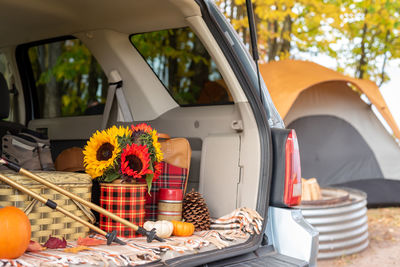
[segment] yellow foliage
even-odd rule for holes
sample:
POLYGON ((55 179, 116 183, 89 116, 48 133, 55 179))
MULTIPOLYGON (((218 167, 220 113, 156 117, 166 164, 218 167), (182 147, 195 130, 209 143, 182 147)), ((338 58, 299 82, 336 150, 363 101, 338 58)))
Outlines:
MULTIPOLYGON (((274 58, 288 58, 290 55, 290 50, 291 46, 304 46, 308 43, 308 47, 318 46, 322 36, 321 26, 335 23, 336 19, 331 19, 337 17, 339 7, 330 3, 324 3, 320 0, 253 0, 255 16, 257 24, 258 40, 259 40, 261 57, 267 59, 268 56, 274 58), (272 49, 276 52, 271 53, 272 49)), ((245 0, 220 0, 216 3, 224 6, 224 12, 231 22, 233 26, 246 41, 250 39, 244 35, 249 35, 245 0)))
MULTIPOLYGON (((259 50, 262 60, 267 61, 288 58, 293 50, 292 48, 296 48, 301 51, 310 51, 327 54, 339 60, 342 68, 352 68, 356 76, 378 80, 386 81, 388 77, 384 77, 384 66, 379 65, 377 60, 400 58, 400 0, 361 0, 357 1, 351 0, 252 0, 253 4, 257 28, 259 50)), ((245 42, 249 41, 249 34, 246 10, 245 0, 216 0, 217 4, 223 7, 223 11, 245 42)))

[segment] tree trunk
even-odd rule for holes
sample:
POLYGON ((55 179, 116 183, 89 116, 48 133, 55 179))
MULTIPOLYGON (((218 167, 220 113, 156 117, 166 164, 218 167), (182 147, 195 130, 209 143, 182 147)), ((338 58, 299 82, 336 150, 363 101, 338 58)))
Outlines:
MULTIPOLYGON (((60 92, 61 88, 59 87, 61 83, 57 83, 55 75, 51 75, 51 77, 46 85, 44 99, 44 114, 43 114, 45 118, 50 118, 59 117, 61 114, 61 101, 60 92)), ((51 71, 56 65, 58 59, 62 52, 62 42, 55 42, 48 45, 48 70, 51 71)))
MULTIPOLYGON (((90 103, 98 100, 96 95, 99 84, 98 81, 99 74, 97 70, 97 63, 93 55, 90 59, 91 59, 89 68, 88 87, 88 102, 90 103)), ((77 85, 80 86, 80 84, 77 85)))
POLYGON ((39 114, 35 114, 36 117, 38 117, 42 118, 44 115, 45 97, 44 99, 45 93, 45 85, 37 82, 40 78, 41 75, 43 71, 47 70, 48 67, 46 63, 47 61, 47 49, 46 49, 48 45, 41 45, 30 49, 35 49, 36 55, 36 59, 35 63, 30 62, 33 64, 31 65, 36 64, 37 67, 34 76, 36 84, 36 90, 39 106, 40 104, 39 110, 39 114))
POLYGON ((190 85, 193 97, 196 102, 200 95, 201 90, 204 88, 206 82, 209 81, 209 70, 210 66, 205 63, 206 62, 210 63, 210 56, 198 38, 194 38, 192 54, 196 56, 201 56, 205 61, 201 60, 197 62, 192 60, 190 65, 189 70, 195 74, 190 78, 191 80, 190 85))
MULTIPOLYGON (((276 37, 270 38, 269 36, 268 41, 268 62, 275 61, 278 51, 278 41, 276 37)), ((274 34, 274 35, 278 32, 278 28, 279 26, 277 21, 275 20, 272 22, 268 22, 268 32, 274 34)))
POLYGON ((282 53, 290 53, 291 44, 290 42, 290 38, 287 39, 283 37, 287 34, 290 36, 290 35, 292 31, 292 20, 289 14, 285 18, 283 27, 281 32, 281 36, 282 44, 280 51, 282 53))
POLYGON ((387 58, 388 51, 387 53, 387 46, 390 33, 389 29, 386 33, 385 39, 384 54, 384 58, 381 70, 381 79, 378 85, 379 88, 385 81, 385 70, 388 56, 387 58))
MULTIPOLYGON (((169 57, 168 60, 168 83, 167 87, 171 92, 174 96, 175 93, 179 93, 180 86, 178 77, 178 63, 176 58, 169 57)), ((169 40, 169 46, 175 49, 177 48, 176 37, 176 33, 175 31, 171 31, 172 33, 168 36, 169 40)), ((183 32, 180 30, 177 32, 179 34, 183 32)))
MULTIPOLYGON (((360 79, 362 79, 364 76, 365 72, 365 68, 367 64, 366 57, 366 45, 367 39, 366 41, 366 36, 368 29, 367 23, 368 22, 364 21, 363 29, 362 28, 361 47, 361 53, 356 72, 356 77, 360 79)), ((365 9, 364 14, 364 20, 366 19, 366 16, 368 13, 367 9, 365 9)))

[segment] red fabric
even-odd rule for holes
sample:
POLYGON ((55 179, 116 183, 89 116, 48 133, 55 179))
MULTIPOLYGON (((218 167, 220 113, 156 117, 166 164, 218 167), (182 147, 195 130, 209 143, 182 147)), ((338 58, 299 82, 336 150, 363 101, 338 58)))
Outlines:
MULTIPOLYGON (((147 187, 145 184, 117 185, 101 184, 100 206, 120 217, 127 220, 135 225, 142 226, 144 222, 145 214, 145 204, 147 192, 147 187)), ((107 232, 117 231, 117 235, 120 236, 130 238, 140 236, 135 234, 134 230, 122 224, 117 222, 102 214, 100 214, 100 228, 107 232)))
POLYGON ((161 161, 162 167, 162 172, 159 178, 155 181, 153 181, 151 191, 151 196, 147 194, 146 197, 146 221, 148 220, 157 221, 157 216, 158 192, 160 188, 167 188, 182 189, 183 193, 185 186, 187 182, 187 178, 188 170, 184 168, 181 168, 161 161))

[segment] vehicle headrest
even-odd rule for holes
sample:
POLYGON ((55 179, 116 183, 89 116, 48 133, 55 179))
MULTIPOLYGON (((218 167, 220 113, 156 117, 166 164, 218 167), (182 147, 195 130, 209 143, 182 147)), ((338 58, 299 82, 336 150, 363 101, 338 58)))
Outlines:
POLYGON ((0 119, 3 119, 8 118, 9 115, 10 103, 9 89, 6 81, 4 76, 0 71, 0 119))

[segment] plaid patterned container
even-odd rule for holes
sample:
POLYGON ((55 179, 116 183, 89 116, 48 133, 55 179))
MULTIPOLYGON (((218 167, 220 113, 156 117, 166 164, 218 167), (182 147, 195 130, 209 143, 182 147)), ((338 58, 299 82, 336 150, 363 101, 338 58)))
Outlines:
POLYGON ((158 179, 152 183, 151 196, 146 195, 146 220, 157 221, 158 209, 157 207, 158 203, 158 192, 160 188, 182 189, 183 193, 185 189, 187 182, 188 169, 179 167, 163 162, 162 163, 162 172, 158 179))
MULTIPOLYGON (((103 183, 99 186, 101 187, 100 202, 100 206, 120 217, 127 220, 136 225, 143 227, 145 215, 145 204, 147 192, 147 184, 111 184, 103 183)), ((100 228, 107 232, 117 231, 118 236, 130 238, 140 236, 135 234, 134 230, 122 224, 117 222, 102 214, 100 214, 100 228)))

